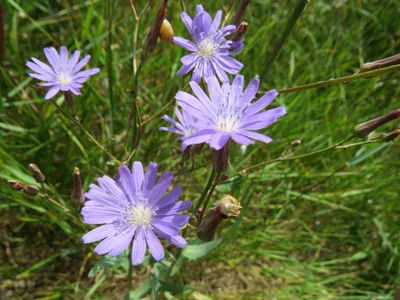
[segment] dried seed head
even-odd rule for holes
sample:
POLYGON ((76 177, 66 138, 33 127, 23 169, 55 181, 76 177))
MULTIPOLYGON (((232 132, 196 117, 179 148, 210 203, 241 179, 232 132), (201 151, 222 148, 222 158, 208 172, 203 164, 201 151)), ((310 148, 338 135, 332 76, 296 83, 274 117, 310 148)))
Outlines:
POLYGON ((7 182, 9 186, 10 186, 14 189, 17 190, 21 190, 23 189, 25 185, 22 183, 16 180, 8 180, 7 182))
POLYGON ((161 39, 162 40, 166 42, 172 42, 174 34, 173 29, 170 23, 167 19, 164 19, 164 20, 161 26, 159 34, 161 39))
POLYGON ((400 117, 400 109, 397 109, 385 115, 365 122, 358 125, 354 128, 356 134, 360 137, 364 137, 382 125, 399 117, 400 117))
POLYGON ((240 210, 242 207, 238 201, 236 199, 229 195, 224 195, 217 203, 215 208, 220 211, 223 216, 228 217, 236 217, 240 214, 240 210))
POLYGON ((292 141, 291 144, 293 146, 297 146, 301 144, 303 142, 300 140, 294 140, 296 141, 292 141))
POLYGON ((39 192, 39 188, 33 185, 26 185, 23 187, 23 191, 26 195, 31 196, 36 196, 39 192))
POLYGON ((232 41, 239 41, 244 35, 247 31, 248 27, 248 23, 244 22, 242 22, 238 27, 234 33, 232 35, 232 41))
POLYGON ((150 53, 154 51, 157 45, 158 39, 158 37, 160 33, 160 29, 166 17, 167 6, 168 0, 163 0, 161 5, 157 12, 156 18, 151 28, 144 41, 143 46, 144 53, 150 53))
POLYGON ((73 174, 73 186, 72 199, 76 204, 80 205, 84 203, 85 199, 83 191, 82 184, 81 174, 79 168, 75 167, 73 174))
POLYGON ((31 173, 31 175, 35 178, 36 182, 41 183, 43 183, 45 180, 45 176, 38 167, 37 165, 32 163, 33 164, 29 164, 29 169, 31 173))
POLYGON ((385 135, 383 139, 385 142, 396 141, 394 140, 400 136, 400 129, 396 129, 398 130, 395 130, 390 133, 385 135))

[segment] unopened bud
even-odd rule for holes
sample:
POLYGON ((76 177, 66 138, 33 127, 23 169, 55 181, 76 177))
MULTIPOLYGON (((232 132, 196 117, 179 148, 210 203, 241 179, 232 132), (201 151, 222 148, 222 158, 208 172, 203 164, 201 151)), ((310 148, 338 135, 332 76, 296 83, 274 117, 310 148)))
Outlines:
POLYGON ((373 131, 382 125, 399 117, 400 117, 400 109, 397 109, 383 116, 367 121, 356 126, 354 130, 358 136, 362 137, 366 136, 373 131))
POLYGON ((214 239, 217 230, 219 225, 223 219, 231 217, 237 217, 240 213, 241 204, 234 198, 228 195, 224 195, 217 203, 215 207, 209 209, 207 214, 201 221, 196 231, 197 236, 204 241, 210 241, 214 239))
POLYGON ((157 12, 155 21, 154 21, 152 26, 144 41, 143 45, 143 49, 145 53, 149 53, 154 51, 157 45, 158 39, 158 35, 159 37, 161 27, 166 17, 167 6, 168 0, 163 0, 161 5, 157 12))
POLYGON ((245 11, 250 1, 251 0, 242 0, 242 1, 232 20, 232 24, 236 25, 237 26, 239 25, 241 21, 245 11))
POLYGON ((214 169, 218 172, 223 172, 227 170, 229 165, 228 161, 229 153, 229 140, 223 147, 222 149, 216 151, 216 153, 214 159, 214 169))
POLYGON ((247 31, 248 27, 248 23, 244 22, 242 22, 238 27, 234 33, 232 35, 232 41, 239 41, 247 31))
POLYGON ((67 104, 69 105, 73 105, 74 103, 73 95, 71 91, 67 90, 69 91, 65 91, 64 94, 64 98, 67 104))
POLYGON ((291 144, 293 146, 297 146, 301 144, 303 142, 300 140, 294 140, 296 141, 292 141, 291 144))
POLYGON ((395 130, 390 133, 385 135, 383 139, 386 143, 387 142, 393 141, 400 136, 400 129, 396 129, 398 130, 395 130))
POLYGON ((71 197, 74 202, 80 205, 84 203, 85 199, 83 191, 82 184, 81 174, 79 168, 75 167, 73 174, 73 190, 72 197, 71 197))
POLYGON ((45 176, 41 171, 36 164, 29 164, 29 169, 31 173, 31 175, 35 178, 36 182, 41 183, 43 183, 45 180, 45 176))
POLYGON ((31 196, 36 196, 39 192, 39 188, 33 185, 26 185, 23 187, 23 191, 26 195, 31 196))
POLYGON ((225 181, 229 179, 229 175, 225 173, 223 174, 222 175, 220 179, 220 183, 221 182, 225 181))
POLYGON ((370 62, 363 64, 361 68, 361 72, 365 72, 374 70, 382 68, 400 64, 400 54, 399 54, 379 60, 372 62, 370 62))
POLYGON ((141 119, 142 122, 145 122, 149 120, 150 116, 148 114, 144 114, 141 119))
POLYGON ((164 19, 164 20, 161 26, 159 34, 161 39, 162 40, 166 42, 172 42, 173 40, 174 34, 173 29, 170 23, 167 19, 164 19))
POLYGON ((23 189, 25 185, 22 183, 16 180, 8 180, 7 182, 9 186, 10 186, 14 189, 17 190, 21 190, 23 189))

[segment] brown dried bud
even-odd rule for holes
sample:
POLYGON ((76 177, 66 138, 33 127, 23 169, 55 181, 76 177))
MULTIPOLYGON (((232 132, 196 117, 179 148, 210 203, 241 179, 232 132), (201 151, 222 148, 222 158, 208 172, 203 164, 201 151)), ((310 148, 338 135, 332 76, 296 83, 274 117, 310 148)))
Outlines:
POLYGON ((23 189, 25 185, 22 183, 16 180, 8 180, 7 182, 9 186, 10 186, 14 189, 17 190, 21 190, 23 189))
POLYGON ((400 136, 400 129, 396 129, 398 130, 395 130, 390 133, 385 135, 383 139, 386 142, 394 141, 396 138, 400 136))
POLYGON ((356 126, 354 130, 359 137, 364 137, 382 125, 399 117, 400 117, 400 109, 397 109, 383 116, 367 121, 356 126))
POLYGON ((230 149, 229 145, 230 141, 228 141, 223 147, 222 149, 216 151, 214 159, 214 169, 218 172, 223 172, 227 170, 229 165, 228 159, 229 155, 229 149, 230 149))
POLYGON ((160 29, 166 17, 167 6, 168 0, 163 0, 161 5, 157 12, 155 21, 154 21, 149 33, 147 35, 144 41, 143 45, 143 49, 145 53, 150 53, 154 51, 157 45, 158 39, 158 37, 160 33, 160 29))
POLYGON ((36 196, 39 192, 39 188, 33 185, 26 185, 23 187, 23 191, 26 195, 31 196, 36 196))
POLYGON ((221 182, 225 181, 229 179, 229 175, 225 173, 221 175, 220 182, 221 182))
POLYGON ((234 41, 239 41, 247 31, 248 27, 248 23, 244 22, 242 22, 238 27, 234 33, 233 32, 231 40, 234 41))
POLYGON ((241 21, 245 11, 250 1, 251 0, 242 0, 241 4, 240 5, 233 18, 231 23, 237 26, 238 26, 241 21))
POLYGON ((217 230, 219 225, 223 219, 231 217, 237 217, 240 213, 241 205, 236 199, 229 195, 224 195, 217 203, 215 207, 209 209, 207 214, 202 220, 196 230, 196 233, 199 238, 204 241, 210 241, 214 239, 217 230))
POLYGON ((36 182, 41 183, 43 183, 45 180, 45 176, 41 171, 36 164, 29 164, 29 169, 31 173, 31 175, 35 178, 36 182))
POLYGON ((84 194, 82 186, 82 182, 81 175, 79 168, 75 167, 73 174, 73 184, 72 201, 73 201, 79 205, 83 204, 85 200, 84 194))
POLYGON ((164 19, 164 20, 161 26, 159 34, 161 39, 162 40, 166 42, 172 42, 173 40, 174 34, 173 29, 170 23, 167 19, 164 19))
POLYGON ((400 54, 398 54, 393 56, 379 60, 373 62, 369 62, 362 65, 360 73, 361 72, 365 72, 374 70, 382 68, 400 64, 400 54))
POLYGON ((291 143, 292 146, 297 146, 301 144, 303 142, 300 140, 296 140, 292 142, 291 143))

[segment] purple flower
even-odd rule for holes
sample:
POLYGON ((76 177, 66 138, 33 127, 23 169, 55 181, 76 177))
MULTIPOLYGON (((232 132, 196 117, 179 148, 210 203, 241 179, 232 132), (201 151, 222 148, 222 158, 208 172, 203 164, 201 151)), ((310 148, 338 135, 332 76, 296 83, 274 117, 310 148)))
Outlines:
POLYGON ((243 91, 244 81, 244 77, 238 74, 234 80, 232 85, 224 82, 221 87, 216 77, 208 78, 207 83, 208 84, 209 96, 204 92, 198 84, 194 82, 190 82, 190 84, 195 96, 180 90, 175 97, 179 106, 190 114, 198 119, 196 125, 198 128, 198 132, 184 140, 184 145, 189 145, 198 144, 206 142, 215 150, 220 150, 231 139, 238 143, 246 145, 255 143, 253 140, 259 140, 266 143, 272 142, 271 138, 265 135, 253 131, 260 130, 275 122, 286 113, 286 109, 282 106, 265 111, 261 111, 272 102, 279 93, 275 90, 271 90, 254 103, 251 102, 254 99, 259 88, 259 80, 255 78, 251 80, 247 88, 243 91))
POLYGON ((64 92, 69 91, 76 95, 81 95, 80 90, 83 86, 82 84, 92 75, 96 74, 100 71, 98 68, 94 68, 83 71, 79 71, 89 62, 90 55, 85 56, 82 60, 78 62, 80 54, 76 49, 70 59, 68 56, 68 51, 66 47, 62 45, 59 55, 54 47, 44 48, 44 52, 51 66, 48 65, 33 57, 31 58, 33 62, 27 61, 26 66, 36 73, 28 73, 32 77, 44 81, 44 82, 38 84, 42 86, 51 86, 45 96, 46 101, 56 95, 60 90, 64 92))
MULTIPOLYGON (((172 124, 173 127, 161 127, 160 130, 169 131, 182 136, 181 137, 180 140, 183 142, 187 138, 191 136, 196 133, 197 133, 198 130, 196 126, 196 119, 185 111, 186 110, 182 110, 182 114, 179 110, 180 109, 175 108, 175 112, 179 121, 179 122, 176 121, 169 117, 170 116, 164 115, 162 118, 171 124, 172 124)), ((187 146, 182 143, 181 151, 183 152, 186 148, 187 146)))
POLYGON ((230 55, 238 53, 243 47, 243 41, 228 41, 224 38, 228 35, 236 31, 236 25, 229 25, 222 28, 218 29, 220 25, 222 16, 222 11, 218 11, 213 21, 210 15, 203 9, 202 5, 197 5, 197 13, 193 20, 184 12, 180 15, 185 26, 193 38, 194 42, 180 37, 174 37, 173 42, 181 47, 194 53, 182 57, 181 61, 183 65, 176 75, 182 76, 186 74, 194 68, 192 80, 198 83, 202 77, 206 78, 217 75, 222 82, 230 82, 226 73, 237 74, 244 65, 240 62, 230 57, 230 55))
POLYGON ((179 235, 180 227, 188 223, 189 215, 178 214, 191 207, 191 201, 182 201, 176 202, 182 191, 181 186, 177 187, 164 196, 173 178, 172 172, 166 172, 156 183, 157 169, 157 164, 150 163, 145 174, 141 162, 133 162, 132 173, 126 165, 119 167, 119 175, 117 180, 105 176, 98 178, 98 185, 91 184, 89 191, 84 195, 90 200, 85 203, 81 213, 86 224, 105 224, 87 233, 82 238, 85 243, 90 243, 105 239, 93 250, 100 255, 107 253, 112 256, 118 255, 124 251, 133 239, 132 252, 132 265, 140 264, 143 260, 148 246, 153 257, 157 262, 164 257, 164 250, 159 240, 158 236, 167 240, 176 246, 182 248, 186 246, 186 241, 179 235))

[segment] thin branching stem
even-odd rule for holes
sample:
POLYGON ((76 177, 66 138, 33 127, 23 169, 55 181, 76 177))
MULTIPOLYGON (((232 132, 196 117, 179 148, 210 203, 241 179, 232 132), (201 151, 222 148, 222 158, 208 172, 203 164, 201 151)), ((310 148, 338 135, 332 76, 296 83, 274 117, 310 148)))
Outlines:
POLYGON ((114 82, 113 84, 112 63, 112 52, 111 48, 112 42, 112 33, 113 11, 113 0, 106 0, 107 21, 108 29, 107 45, 106 49, 107 57, 107 70, 108 84, 108 88, 110 103, 110 131, 111 135, 113 134, 114 126, 115 104, 113 88, 114 82))
POLYGON ((54 100, 50 100, 63 115, 67 118, 74 124, 80 128, 89 138, 93 143, 97 146, 105 153, 109 156, 116 162, 120 165, 120 161, 115 157, 99 142, 94 138, 82 124, 73 117, 70 115, 59 106, 54 100))
POLYGON ((289 20, 287 25, 284 31, 276 44, 272 54, 267 61, 267 62, 262 73, 261 72, 260 80, 263 81, 267 76, 273 64, 280 52, 289 35, 293 29, 295 25, 301 14, 305 8, 308 2, 308 0, 299 0, 293 13, 289 20))
POLYGON ((217 173, 216 172, 214 168, 212 168, 207 182, 202 192, 202 193, 197 201, 196 205, 193 211, 193 214, 196 214, 198 210, 203 202, 204 199, 209 192, 216 178, 217 173))

